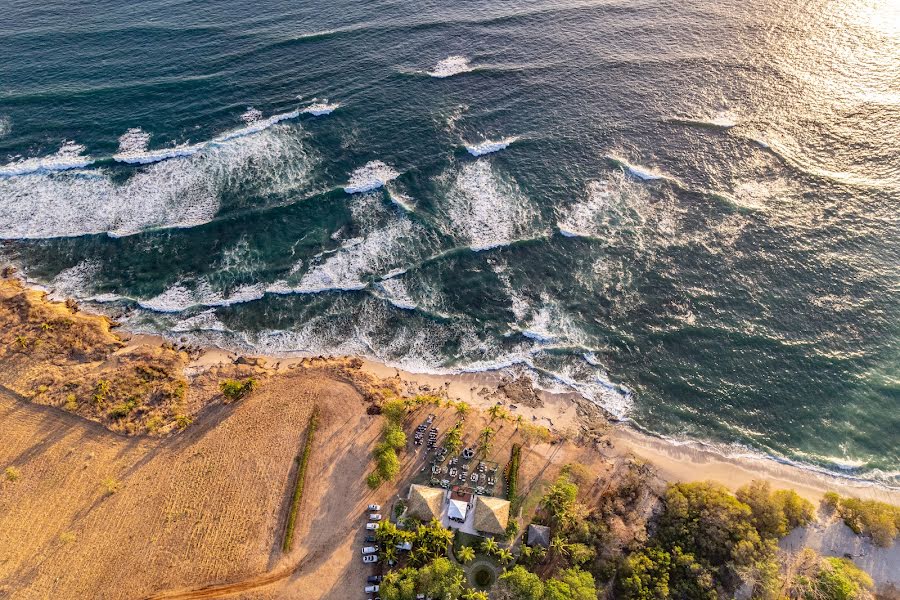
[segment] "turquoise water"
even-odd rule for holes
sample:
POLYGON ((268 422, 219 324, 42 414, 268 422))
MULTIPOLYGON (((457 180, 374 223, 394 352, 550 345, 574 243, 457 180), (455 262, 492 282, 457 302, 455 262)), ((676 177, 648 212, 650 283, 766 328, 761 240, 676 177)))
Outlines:
POLYGON ((416 371, 451 372, 514 368, 526 371, 548 389, 573 389, 644 429, 677 439, 702 441, 897 485, 900 466, 900 235, 900 10, 889 3, 817 0, 798 7, 777 2, 585 2, 515 1, 427 2, 145 1, 13 2, 0 25, 0 250, 34 281, 108 311, 131 328, 248 351, 311 354, 360 354, 416 371))

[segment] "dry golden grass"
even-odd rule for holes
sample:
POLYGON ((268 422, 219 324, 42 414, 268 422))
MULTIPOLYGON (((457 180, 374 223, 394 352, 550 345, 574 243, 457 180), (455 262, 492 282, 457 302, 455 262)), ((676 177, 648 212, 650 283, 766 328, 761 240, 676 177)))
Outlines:
POLYGON ((128 434, 161 433, 182 429, 191 422, 187 399, 188 385, 183 373, 189 357, 167 345, 138 345, 129 347, 111 331, 111 322, 104 317, 75 312, 72 304, 51 302, 40 292, 24 288, 16 280, 0 280, 0 365, 0 384, 38 403, 59 407, 85 418, 99 422, 111 430, 128 434))

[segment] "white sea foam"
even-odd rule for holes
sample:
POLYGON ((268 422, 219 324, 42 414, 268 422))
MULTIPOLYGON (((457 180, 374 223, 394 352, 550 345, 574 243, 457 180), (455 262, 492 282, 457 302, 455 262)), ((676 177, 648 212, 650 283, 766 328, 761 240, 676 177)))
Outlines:
POLYGON ((724 111, 709 117, 681 117, 673 119, 674 122, 716 129, 726 130, 736 127, 739 123, 737 117, 731 112, 724 111))
POLYGON ((314 116, 322 116, 330 114, 335 110, 340 107, 339 103, 316 102, 308 106, 301 111, 304 114, 310 114, 314 116))
POLYGON ((0 115, 0 138, 5 137, 10 132, 11 128, 11 121, 9 117, 4 115, 0 115))
POLYGON ((228 332, 228 329, 216 315, 215 310, 207 310, 196 315, 180 320, 171 327, 171 331, 177 333, 201 331, 228 332))
POLYGON ((60 148, 55 154, 43 157, 21 158, 0 167, 0 178, 10 178, 18 176, 51 173, 84 168, 94 163, 94 159, 83 155, 85 147, 70 141, 64 141, 60 148))
POLYGON ((465 147, 470 154, 476 157, 500 151, 507 148, 511 144, 518 140, 518 137, 507 137, 497 141, 492 141, 488 140, 477 144, 466 144, 465 147))
POLYGON ((462 56, 454 55, 441 60, 428 74, 433 77, 438 78, 446 78, 455 75, 471 71, 472 69, 468 59, 462 56))
POLYGON ((133 164, 149 164, 172 158, 180 158, 190 156, 202 150, 206 144, 191 145, 187 144, 164 149, 148 150, 151 134, 145 132, 139 128, 128 129, 119 139, 119 148, 113 159, 118 162, 133 164))
POLYGON ((246 112, 241 115, 241 120, 249 124, 255 123, 259 121, 263 118, 263 113, 259 110, 252 107, 249 107, 246 112))
POLYGON ((355 170, 351 173, 349 182, 344 186, 344 191, 349 194, 368 192, 382 187, 388 182, 398 177, 399 173, 393 168, 381 161, 375 160, 355 170))
POLYGON ((262 298, 266 292, 262 284, 255 284, 239 286, 226 295, 219 290, 215 290, 208 281, 201 279, 193 285, 183 282, 175 284, 154 298, 137 301, 138 305, 145 309, 163 313, 172 313, 181 312, 197 306, 212 307, 219 307, 254 301, 262 298))
POLYGON ((273 131, 207 146, 203 151, 182 160, 156 162, 137 172, 121 183, 102 170, 92 171, 92 177, 83 176, 80 172, 32 175, 25 177, 0 177, 0 238, 44 238, 106 233, 115 236, 129 235, 148 228, 163 227, 190 227, 207 222, 218 213, 222 191, 251 180, 262 193, 288 186, 300 185, 308 176, 310 165, 302 144, 297 138, 273 131))
POLYGON ((477 251, 508 244, 528 234, 529 222, 533 216, 529 202, 516 183, 495 173, 488 158, 463 164, 452 181, 446 197, 446 211, 450 221, 447 226, 461 241, 477 251))
POLYGON ((397 277, 392 278, 384 279, 376 284, 376 288, 380 293, 379 295, 398 308, 406 310, 414 310, 419 306, 410 295, 405 283, 401 278, 397 277))
POLYGON ((617 156, 610 154, 605 155, 606 158, 624 169, 630 174, 635 177, 645 181, 662 180, 673 180, 672 177, 652 168, 630 163, 626 160, 617 156))

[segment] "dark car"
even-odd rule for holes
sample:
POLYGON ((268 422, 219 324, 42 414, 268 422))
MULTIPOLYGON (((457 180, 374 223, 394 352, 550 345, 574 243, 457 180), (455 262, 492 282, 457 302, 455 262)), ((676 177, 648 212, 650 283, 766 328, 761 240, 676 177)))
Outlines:
POLYGON ((381 582, 383 576, 379 575, 372 575, 367 577, 367 583, 377 583, 381 582))
POLYGON ((367 535, 365 538, 365 542, 368 543, 375 543, 376 541, 376 537, 372 535, 367 535))

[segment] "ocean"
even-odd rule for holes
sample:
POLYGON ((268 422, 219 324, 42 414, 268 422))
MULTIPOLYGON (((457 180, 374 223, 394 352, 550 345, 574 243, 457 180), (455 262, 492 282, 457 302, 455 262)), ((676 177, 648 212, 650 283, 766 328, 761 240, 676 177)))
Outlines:
POLYGON ((30 280, 114 316, 128 328, 247 352, 310 355, 354 353, 416 372, 452 373, 516 368, 547 389, 576 391, 637 428, 680 441, 698 440, 726 452, 757 454, 890 485, 900 485, 900 6, 890 0, 614 1, 544 0, 372 1, 9 0, 0 28, 0 257, 19 267, 30 280))

